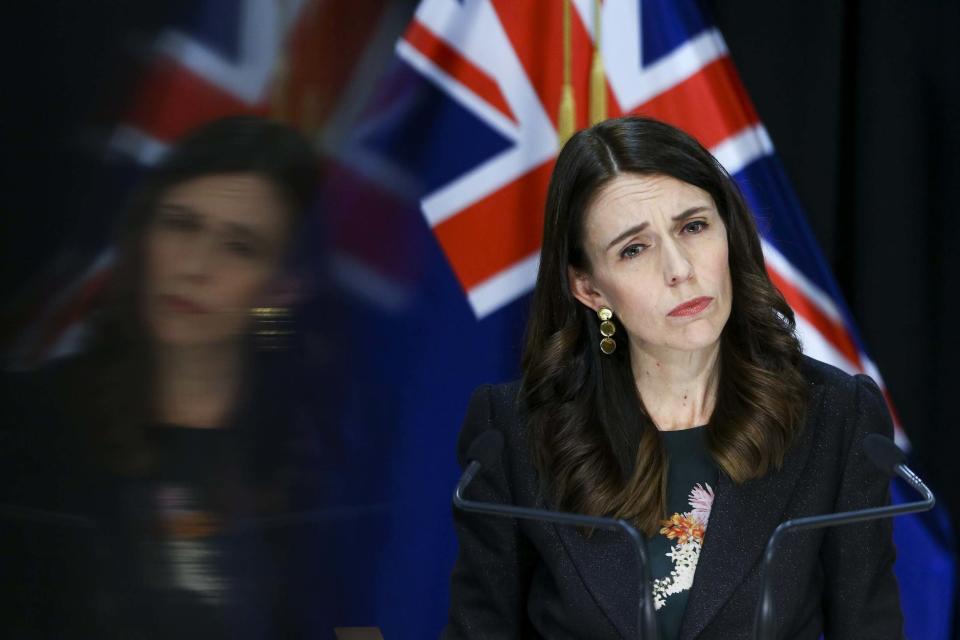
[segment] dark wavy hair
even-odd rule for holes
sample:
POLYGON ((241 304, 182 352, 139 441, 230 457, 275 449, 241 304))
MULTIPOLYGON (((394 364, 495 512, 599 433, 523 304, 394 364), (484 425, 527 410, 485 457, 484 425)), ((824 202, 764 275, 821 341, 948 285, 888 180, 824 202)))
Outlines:
POLYGON ((315 197, 320 168, 312 145, 299 132, 283 124, 255 116, 231 116, 208 122, 178 141, 150 172, 131 198, 117 230, 117 256, 103 308, 94 323, 90 346, 74 364, 70 384, 77 412, 90 422, 93 463, 122 473, 140 474, 152 464, 152 448, 146 438, 147 428, 155 419, 153 350, 142 315, 141 297, 144 286, 146 233, 156 214, 158 205, 172 188, 194 179, 212 175, 251 173, 266 180, 283 200, 292 238, 315 197))
POLYGON ((611 355, 600 354, 597 314, 574 298, 568 282, 568 266, 589 274, 591 268, 584 249, 584 219, 593 198, 613 179, 622 174, 666 175, 704 190, 712 197, 726 228, 733 297, 730 317, 721 334, 716 404, 707 429, 707 446, 718 467, 736 483, 756 478, 781 465, 786 451, 803 425, 807 387, 800 372, 801 352, 792 311, 767 275, 756 225, 736 185, 716 159, 690 135, 665 123, 642 117, 626 117, 603 122, 576 134, 565 145, 557 160, 549 187, 540 264, 522 359, 523 376, 522 401, 528 416, 533 459, 546 493, 562 508, 590 514, 627 518, 651 536, 658 530, 665 511, 668 460, 658 431, 642 404, 632 373, 628 337, 617 333, 618 349, 611 355))

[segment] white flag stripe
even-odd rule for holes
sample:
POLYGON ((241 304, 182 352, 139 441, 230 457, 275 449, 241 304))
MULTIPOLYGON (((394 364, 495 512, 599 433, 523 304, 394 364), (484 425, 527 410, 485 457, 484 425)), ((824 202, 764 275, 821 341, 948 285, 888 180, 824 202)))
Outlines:
MULTIPOLYGON (((459 52, 464 58, 483 71, 497 84, 519 126, 518 144, 532 146, 531 157, 539 157, 539 147, 546 147, 556 151, 556 131, 533 86, 493 5, 486 0, 463 3, 452 0, 427 0, 418 7, 416 18, 437 37, 459 52)), ((440 88, 447 88, 442 82, 440 88)))
POLYGON ((249 104, 255 104, 265 99, 272 76, 279 63, 286 32, 295 23, 298 13, 305 3, 301 0, 285 3, 264 2, 260 0, 243 0, 243 5, 239 12, 240 22, 237 60, 228 59, 187 34, 173 30, 164 32, 158 39, 156 46, 157 51, 176 61, 194 73, 249 104))
POLYGON ((474 287, 468 293, 468 299, 476 317, 481 319, 532 290, 535 285, 539 263, 539 250, 529 256, 474 287))
POLYGON ((120 125, 114 131, 108 143, 109 148, 132 158, 141 164, 151 166, 157 163, 167 151, 168 145, 145 133, 141 129, 127 125, 120 125))
POLYGON ((843 317, 830 296, 822 290, 805 276, 800 270, 795 267, 771 244, 761 237, 761 244, 765 262, 782 277, 788 281, 816 306, 831 320, 841 325, 845 325, 843 317))
POLYGON ((368 179, 380 188, 408 201, 413 201, 423 190, 417 176, 413 174, 405 167, 400 166, 390 158, 367 149, 359 145, 351 145, 344 148, 334 149, 324 149, 329 157, 348 167, 357 174, 368 179))
POLYGON ((876 364, 862 352, 859 353, 863 364, 863 372, 875 380, 880 387, 885 389, 886 386, 876 364))
POLYGON ((518 125, 513 122, 503 114, 456 79, 451 76, 403 39, 397 41, 396 50, 397 54, 425 76, 444 88, 449 95, 495 130, 514 143, 519 135, 518 125))
POLYGON ((338 251, 330 258, 331 273, 338 282, 363 299, 378 307, 395 313, 406 310, 411 304, 412 296, 410 287, 373 269, 369 264, 342 251, 338 251))
MULTIPOLYGON (((859 355, 864 367, 862 371, 844 356, 800 314, 796 314, 797 333, 803 346, 803 352, 810 357, 833 365, 851 375, 864 373, 872 378, 882 390, 886 391, 885 385, 875 364, 860 351, 859 355)), ((910 442, 901 425, 892 415, 894 426, 894 439, 897 445, 908 451, 910 447, 910 442)))
POLYGON ((640 24, 640 2, 605 2, 601 16, 601 53, 605 70, 613 93, 625 113, 644 101, 638 96, 641 89, 636 87, 641 75, 641 35, 638 28, 640 24))
MULTIPOLYGON (((37 345, 44 331, 51 327, 52 319, 64 313, 64 310, 76 305, 83 295, 85 289, 91 281, 102 276, 113 267, 117 254, 113 247, 108 247, 100 252, 91 265, 86 268, 82 275, 55 294, 44 306, 39 314, 27 325, 10 350, 9 364, 12 369, 25 369, 34 366, 32 349, 37 345)), ((64 335, 69 333, 71 340, 80 336, 81 329, 73 329, 85 324, 88 319, 82 318, 62 328, 61 334, 55 337, 53 343, 40 355, 41 359, 47 359, 56 355, 66 355, 74 342, 64 342, 64 335)))
POLYGON ((803 316, 795 313, 797 332, 805 354, 820 361, 833 365, 849 374, 853 375, 860 372, 859 368, 849 360, 803 316))
POLYGON ((542 150, 540 157, 531 159, 523 147, 518 146, 507 150, 480 164, 473 169, 445 187, 438 190, 422 200, 421 204, 424 215, 432 228, 447 219, 460 213, 467 208, 518 179, 532 169, 550 160, 555 150, 542 150))
POLYGON ((726 170, 729 174, 734 175, 759 158, 772 154, 774 150, 772 142, 764 127, 760 123, 745 128, 714 146, 710 151, 726 170))
POLYGON ((610 8, 605 10, 602 19, 602 55, 612 91, 624 112, 632 111, 653 98, 679 84, 711 63, 727 54, 725 43, 717 30, 710 29, 693 38, 652 64, 640 66, 640 34, 635 22, 630 22, 632 9, 637 3, 610 3, 610 8), (616 10, 616 15, 611 19, 608 13, 616 10), (626 17, 620 17, 619 12, 626 12, 626 17))
MULTIPOLYGON (((592 42, 596 41, 593 21, 594 11, 594 0, 573 0, 572 4, 590 37, 592 42)), ((601 7, 601 23, 603 23, 603 11, 605 7, 601 7)), ((610 5, 608 1, 605 5, 610 5)))

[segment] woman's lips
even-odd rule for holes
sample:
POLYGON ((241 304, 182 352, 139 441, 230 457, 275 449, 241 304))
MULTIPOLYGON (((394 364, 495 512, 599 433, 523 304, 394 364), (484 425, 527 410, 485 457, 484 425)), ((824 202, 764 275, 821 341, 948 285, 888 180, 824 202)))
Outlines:
POLYGON ((714 299, 708 296, 703 296, 692 299, 677 306, 666 315, 674 317, 683 317, 697 315, 706 309, 714 299))
POLYGON ((177 312, 193 314, 202 314, 207 313, 207 309, 203 306, 181 297, 173 295, 162 295, 161 298, 164 304, 171 309, 177 312))

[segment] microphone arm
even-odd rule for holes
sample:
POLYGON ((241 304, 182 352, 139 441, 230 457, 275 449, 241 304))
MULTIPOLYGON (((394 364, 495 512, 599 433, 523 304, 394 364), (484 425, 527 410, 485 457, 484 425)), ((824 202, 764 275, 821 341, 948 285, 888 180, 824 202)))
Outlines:
POLYGON ((16 521, 23 521, 71 528, 97 530, 99 526, 94 519, 80 515, 30 507, 15 504, 1 503, 0 508, 0 517, 16 521))
POLYGON ((935 504, 935 498, 933 493, 913 471, 902 462, 894 467, 894 472, 909 485, 919 493, 925 497, 923 501, 908 504, 923 504, 927 506, 920 511, 932 509, 935 504))
POLYGON ((596 528, 625 532, 634 546, 641 584, 641 601, 638 608, 637 619, 637 627, 644 639, 659 639, 651 590, 651 581, 645 543, 636 528, 623 519, 618 519, 590 516, 579 514, 475 501, 464 498, 463 493, 483 466, 476 460, 471 460, 454 490, 453 503, 455 507, 464 511, 496 516, 547 522, 567 526, 596 528))
POLYGON ((756 614, 754 640, 765 640, 774 638, 773 606, 769 572, 780 539, 789 532, 843 525, 926 511, 933 508, 935 501, 934 495, 913 471, 901 463, 894 468, 894 472, 923 496, 923 500, 906 503, 824 515, 803 517, 785 521, 776 528, 767 543, 761 568, 761 598, 756 614))

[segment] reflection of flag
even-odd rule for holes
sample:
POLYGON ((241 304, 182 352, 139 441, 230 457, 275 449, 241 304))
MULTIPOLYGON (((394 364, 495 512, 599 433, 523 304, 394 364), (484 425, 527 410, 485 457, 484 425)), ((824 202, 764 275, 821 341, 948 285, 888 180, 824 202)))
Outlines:
MULTIPOLYGON (((546 187, 558 147, 558 116, 564 72, 562 2, 517 2, 513 0, 423 0, 395 50, 409 69, 395 74, 417 76, 431 98, 395 102, 393 118, 381 117, 379 130, 365 133, 359 144, 410 172, 422 186, 421 210, 464 294, 474 317, 484 325, 532 289, 536 273, 546 187)), ((719 32, 709 24, 693 0, 605 0, 599 10, 600 39, 596 42, 595 5, 591 0, 574 0, 569 29, 570 67, 577 129, 587 125, 591 60, 596 44, 605 66, 607 115, 639 113, 665 120, 690 132, 712 151, 741 187, 758 220, 769 274, 795 311, 805 352, 849 372, 866 372, 883 385, 858 336, 851 315, 807 225, 768 136, 740 82, 719 32)), ((948 623, 952 583, 949 561, 923 530, 912 525, 898 528, 901 581, 912 587, 904 596, 910 634, 919 637, 942 637, 948 623), (944 579, 914 591, 908 564, 915 561, 944 579), (941 616, 925 616, 933 601, 943 604, 941 616), (911 554, 917 547, 925 549, 926 559, 911 554)), ((898 423, 897 440, 907 443, 898 423)))
MULTIPOLYGON (((359 84, 368 78, 357 70, 373 40, 384 38, 382 23, 397 20, 393 10, 380 0, 354 0, 349 3, 302 0, 283 2, 204 0, 185 12, 180 23, 167 25, 158 32, 126 108, 106 143, 124 184, 142 168, 154 164, 171 144, 191 130, 215 118, 240 114, 254 114, 282 119, 312 135, 321 133, 325 143, 339 135, 337 128, 344 116, 343 98, 357 100, 367 89, 359 84)), ((109 280, 115 255, 111 247, 81 247, 82 253, 96 256, 84 273, 46 273, 43 290, 16 321, 18 335, 6 357, 14 367, 30 367, 82 347, 86 321, 96 307, 109 280)))
MULTIPOLYGON (((160 30, 121 118, 110 134, 105 172, 119 174, 118 185, 129 185, 183 135, 217 117, 240 114, 256 114, 283 120, 315 139, 324 150, 337 147, 357 109, 365 104, 379 60, 391 57, 392 43, 410 14, 403 1, 341 0, 201 0, 182 13, 183 20, 160 30)), ((372 613, 354 613, 366 604, 360 594, 376 581, 372 571, 363 570, 376 562, 385 532, 376 519, 385 506, 371 503, 369 486, 380 479, 362 469, 363 478, 342 477, 329 466, 316 469, 316 477, 308 480, 354 504, 312 512, 306 521, 323 523, 321 536, 303 529, 303 549, 312 546, 315 553, 291 557, 290 593, 283 593, 291 630, 319 629, 318 637, 332 636, 334 623, 347 635, 354 623, 365 626, 378 620, 372 613)), ((113 273, 115 249, 99 244, 82 249, 95 257, 84 271, 54 274, 18 319, 18 338, 8 355, 14 367, 30 368, 83 348, 87 322, 94 316, 113 273)), ((338 455, 344 467, 355 450, 363 448, 363 462, 375 468, 390 444, 364 436, 361 428, 351 428, 341 439, 337 423, 323 425, 329 432, 303 444, 302 458, 338 455)), ((313 373, 333 352, 316 316, 331 314, 322 293, 298 308, 298 326, 306 327, 304 353, 291 354, 290 361, 313 373)), ((302 295, 316 293, 327 285, 325 245, 312 217, 303 230, 305 269, 302 295)), ((334 263, 344 280, 361 281, 389 309, 403 305, 403 295, 363 263, 346 257, 334 263)), ((290 373, 319 387, 306 407, 296 407, 298 425, 334 414, 325 380, 342 377, 349 368, 338 363, 317 377, 290 373)), ((351 247, 372 221, 337 220, 332 235, 339 245, 351 247)), ((332 201, 329 206, 389 208, 392 196, 367 189, 362 203, 332 201)), ((302 521, 293 517, 287 530, 294 530, 302 521)))
POLYGON ((383 3, 373 0, 359 0, 349 3, 314 0, 291 0, 283 2, 205 0, 197 5, 184 25, 173 25, 161 32, 154 45, 154 54, 122 124, 114 132, 112 147, 149 164, 172 142, 198 125, 222 116, 247 113, 280 118, 313 134, 334 115, 360 58, 379 25, 373 18, 386 13, 383 3))

